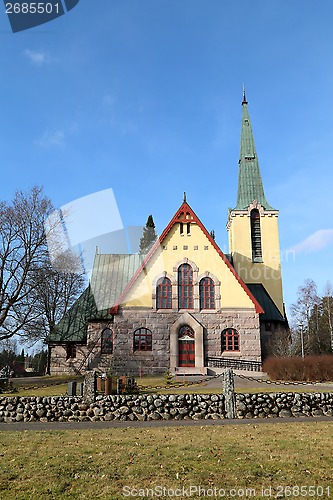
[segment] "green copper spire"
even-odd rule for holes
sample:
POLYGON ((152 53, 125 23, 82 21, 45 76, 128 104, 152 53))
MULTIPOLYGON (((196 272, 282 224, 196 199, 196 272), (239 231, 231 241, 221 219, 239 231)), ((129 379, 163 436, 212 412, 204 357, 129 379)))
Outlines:
POLYGON ((248 110, 248 101, 247 103, 244 87, 243 90, 242 113, 241 145, 239 164, 238 192, 236 210, 244 210, 255 200, 261 204, 265 210, 274 210, 268 203, 265 196, 260 171, 253 135, 248 110))

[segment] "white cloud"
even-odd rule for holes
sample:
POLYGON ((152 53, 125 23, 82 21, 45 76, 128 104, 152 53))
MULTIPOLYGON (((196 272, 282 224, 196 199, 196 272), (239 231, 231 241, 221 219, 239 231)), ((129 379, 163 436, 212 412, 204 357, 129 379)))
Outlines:
POLYGON ((61 130, 56 130, 52 132, 46 130, 40 138, 35 140, 34 143, 39 146, 42 147, 63 146, 65 145, 65 135, 63 131, 61 130))
POLYGON ((33 65, 37 66, 41 66, 46 63, 49 63, 50 61, 49 55, 45 52, 40 50, 40 51, 25 49, 23 53, 33 65))
POLYGON ((296 253, 300 253, 304 252, 309 253, 322 250, 333 242, 333 229, 322 229, 317 231, 309 236, 304 240, 291 247, 288 251, 292 251, 296 253))

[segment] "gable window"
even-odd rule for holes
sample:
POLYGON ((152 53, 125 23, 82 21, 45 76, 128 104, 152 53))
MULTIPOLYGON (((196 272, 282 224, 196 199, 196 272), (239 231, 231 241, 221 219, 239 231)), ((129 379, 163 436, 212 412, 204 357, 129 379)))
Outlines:
POLYGON ((236 329, 232 328, 228 328, 228 329, 223 330, 222 335, 222 347, 221 345, 222 352, 229 351, 239 351, 239 334, 236 329))
POLYGON ((113 337, 111 329, 107 328, 105 328, 102 333, 101 340, 101 354, 112 354, 113 352, 113 337))
POLYGON ((72 359, 76 358, 76 344, 73 342, 68 342, 66 348, 66 359, 72 359))
POLYGON ((145 328, 140 328, 134 331, 134 351, 152 351, 152 333, 149 329, 145 328))
POLYGON ((200 305, 200 309, 214 309, 215 307, 215 290, 214 283, 212 279, 208 277, 204 277, 206 278, 201 279, 199 285, 200 305))
POLYGON ((182 264, 178 269, 178 309, 193 309, 193 272, 192 267, 188 264, 182 264))
POLYGON ((260 218, 260 214, 257 209, 253 209, 250 214, 251 226, 251 234, 252 254, 252 258, 253 262, 262 262, 262 254, 261 237, 260 218))
POLYGON ((171 309, 172 305, 172 287, 170 279, 165 277, 158 280, 156 290, 156 308, 159 309, 171 309))

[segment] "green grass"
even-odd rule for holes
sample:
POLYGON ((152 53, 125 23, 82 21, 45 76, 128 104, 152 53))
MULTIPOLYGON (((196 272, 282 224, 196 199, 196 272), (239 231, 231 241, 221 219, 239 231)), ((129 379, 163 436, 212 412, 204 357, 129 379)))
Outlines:
POLYGON ((39 377, 37 381, 35 380, 32 382, 27 378, 24 383, 18 386, 15 383, 15 378, 13 381, 15 391, 11 392, 4 393, 0 393, 0 397, 13 396, 56 396, 65 395, 67 391, 68 386, 68 382, 75 380, 79 382, 83 382, 83 376, 78 377, 74 376, 65 375, 63 376, 53 376, 55 377, 47 376, 39 377))
POLYGON ((2 432, 1 440, 0 496, 1 500, 28 499, 88 499, 95 498, 119 500, 123 497, 123 487, 137 488, 152 488, 159 486, 173 489, 194 486, 205 488, 255 488, 259 495, 261 488, 298 485, 332 487, 333 448, 333 422, 307 423, 288 423, 208 427, 203 426, 189 427, 132 428, 95 430, 37 431, 2 432))
MULTIPOLYGON (((179 378, 175 380, 167 387, 163 376, 156 376, 154 377, 144 377, 135 379, 141 389, 140 393, 151 393, 170 394, 174 393, 181 394, 191 394, 196 393, 209 394, 220 394, 222 391, 222 380, 219 387, 215 388, 206 387, 206 382, 192 384, 190 378, 185 379, 179 378), (157 385, 160 389, 154 389, 157 385)), ((13 393, 0 394, 0 396, 58 396, 66 394, 68 385, 67 382, 71 380, 83 381, 83 377, 66 376, 60 377, 51 377, 48 376, 39 378, 38 385, 27 385, 18 387, 18 391, 13 393)), ((329 392, 328 388, 324 390, 319 386, 289 385, 281 385, 273 386, 262 383, 253 388, 243 387, 236 387, 235 391, 238 393, 257 393, 261 392, 265 393, 284 392, 329 392)), ((333 385, 331 391, 333 391, 333 385)))

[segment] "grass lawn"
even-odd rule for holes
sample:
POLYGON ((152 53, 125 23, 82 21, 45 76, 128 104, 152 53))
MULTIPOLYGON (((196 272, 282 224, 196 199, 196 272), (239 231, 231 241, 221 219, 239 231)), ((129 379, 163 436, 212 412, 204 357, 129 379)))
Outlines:
MULTIPOLYGON (((300 496, 295 489, 292 495, 277 489, 289 486, 314 486, 315 490, 304 489, 303 494, 315 491, 316 495, 301 495, 326 498, 333 495, 332 475, 333 465, 333 423, 327 422, 302 423, 254 424, 219 427, 179 427, 107 429, 99 430, 34 431, 2 432, 1 439, 0 500, 29 499, 119 499, 128 497, 131 489, 163 487, 169 489, 197 487, 225 489, 227 499, 231 489, 237 489, 237 499, 248 488, 255 489, 256 497, 262 497, 260 489, 272 487, 272 499, 280 491, 280 497, 300 496)), ((143 497, 142 491, 137 491, 137 498, 143 497)), ((200 498, 194 493, 191 498, 200 498)))
MULTIPOLYGON (((181 394, 188 394, 199 393, 206 394, 210 393, 220 394, 222 391, 222 380, 220 386, 216 388, 206 387, 206 382, 192 383, 189 376, 187 379, 179 378, 171 383, 168 387, 163 376, 156 376, 154 377, 149 377, 135 378, 141 393, 151 393, 170 394, 174 393, 181 394)), ((83 381, 83 377, 70 377, 66 376, 62 377, 57 377, 40 377, 38 383, 32 384, 27 383, 23 386, 17 387, 17 392, 0 394, 0 397, 5 396, 58 396, 66 394, 69 380, 83 381)), ((254 388, 244 387, 236 387, 234 391, 238 393, 279 392, 327 392, 328 389, 323 390, 320 386, 288 385, 271 386, 263 383, 254 388)), ((333 385, 330 391, 331 393, 333 389, 333 385)))

